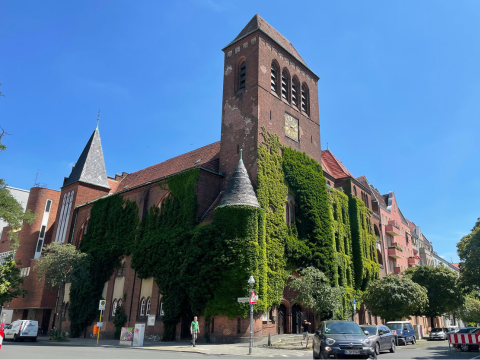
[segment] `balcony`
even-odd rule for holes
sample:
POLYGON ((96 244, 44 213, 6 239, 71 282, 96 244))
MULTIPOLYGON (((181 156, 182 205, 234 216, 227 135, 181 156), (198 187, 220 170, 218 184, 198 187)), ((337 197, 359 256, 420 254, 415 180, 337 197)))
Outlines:
POLYGON ((395 220, 390 220, 386 226, 385 227, 385 232, 393 236, 401 236, 400 226, 398 224, 395 220))
POLYGON ((408 258, 408 266, 410 267, 414 267, 419 265, 420 263, 420 259, 418 259, 418 256, 412 256, 408 258))
POLYGON ((394 246, 390 246, 388 249, 388 256, 392 258, 401 258, 403 256, 403 252, 398 248, 394 246))
POLYGON ((394 267, 393 270, 393 275, 401 275, 401 268, 399 267, 394 267))

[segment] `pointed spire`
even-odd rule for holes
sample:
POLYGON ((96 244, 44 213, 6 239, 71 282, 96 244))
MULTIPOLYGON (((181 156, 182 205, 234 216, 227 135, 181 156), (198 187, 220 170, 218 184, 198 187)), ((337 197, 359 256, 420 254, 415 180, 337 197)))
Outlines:
POLYGON ((100 109, 99 110, 97 114, 97 125, 95 130, 98 131, 99 129, 99 123, 100 109))
POLYGON ((222 199, 220 206, 248 206, 260 208, 257 197, 256 196, 247 171, 242 160, 242 151, 241 153, 241 157, 237 166, 230 180, 225 193, 222 199))
POLYGON ((97 120, 97 126, 90 138, 72 170, 70 176, 65 179, 63 186, 66 186, 79 181, 91 184, 110 189, 108 182, 104 160, 100 136, 98 129, 98 118, 97 120))

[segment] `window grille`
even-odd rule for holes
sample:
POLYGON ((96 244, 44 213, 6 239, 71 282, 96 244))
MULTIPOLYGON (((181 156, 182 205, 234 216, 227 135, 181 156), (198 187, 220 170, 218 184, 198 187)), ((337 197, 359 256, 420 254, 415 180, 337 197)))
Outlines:
POLYGON ((287 92, 288 86, 288 75, 287 75, 284 70, 282 73, 282 97, 288 101, 288 90, 287 92))
POLYGON ((151 303, 151 299, 149 298, 147 302, 146 309, 146 315, 150 315, 151 303))
POLYGON ((292 104, 296 106, 298 106, 297 101, 297 84, 294 78, 292 81, 292 104))
POLYGON ((308 89, 305 84, 302 86, 301 95, 301 105, 302 111, 306 112, 305 113, 309 114, 309 94, 308 89))
POLYGON ((145 299, 142 299, 141 304, 140 312, 140 316, 144 316, 145 314, 145 299))
POLYGON ((271 67, 271 90, 275 92, 277 92, 277 72, 276 67, 272 62, 271 67))
POLYGON ((243 61, 240 66, 240 70, 239 85, 239 90, 245 89, 246 75, 246 63, 247 62, 243 61))

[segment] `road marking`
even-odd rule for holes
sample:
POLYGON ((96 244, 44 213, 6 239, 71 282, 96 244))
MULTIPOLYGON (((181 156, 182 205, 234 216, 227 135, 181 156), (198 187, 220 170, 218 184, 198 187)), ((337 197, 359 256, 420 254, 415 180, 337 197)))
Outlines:
POLYGON ((288 355, 281 354, 281 356, 286 357, 288 357, 288 355))
POLYGON ((470 360, 479 359, 480 359, 480 356, 477 356, 473 358, 470 360))

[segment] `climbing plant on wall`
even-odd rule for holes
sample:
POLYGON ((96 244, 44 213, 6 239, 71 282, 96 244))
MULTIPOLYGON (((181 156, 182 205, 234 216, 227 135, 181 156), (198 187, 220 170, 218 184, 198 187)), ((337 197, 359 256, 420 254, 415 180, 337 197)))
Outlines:
POLYGON ((365 205, 363 201, 349 194, 349 204, 353 251, 353 260, 355 275, 355 288, 364 291, 368 285, 370 281, 379 278, 379 269, 378 258, 376 248, 376 239, 369 221, 370 211, 365 205))
POLYGON ((101 298, 105 282, 109 280, 116 267, 120 267, 120 260, 123 255, 129 255, 131 251, 131 246, 135 238, 138 221, 138 209, 136 203, 124 199, 116 194, 96 201, 91 209, 89 226, 87 234, 83 237, 79 249, 83 252, 89 254, 89 263, 87 276, 76 280, 71 284, 70 295, 71 302, 69 310, 69 314, 71 321, 71 332, 73 337, 80 336, 85 328, 95 320, 98 314, 98 303, 101 298))

